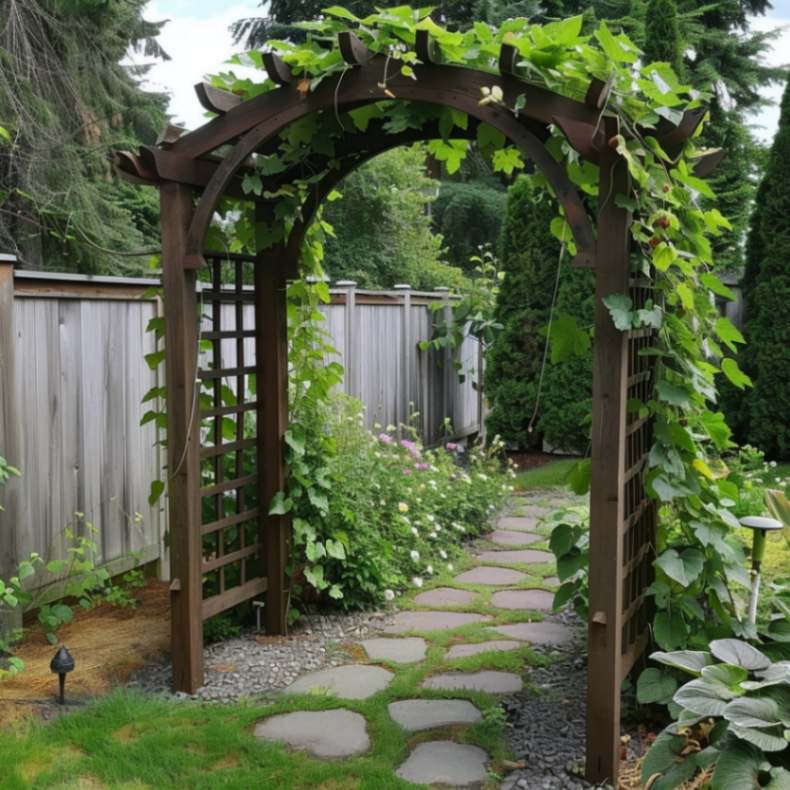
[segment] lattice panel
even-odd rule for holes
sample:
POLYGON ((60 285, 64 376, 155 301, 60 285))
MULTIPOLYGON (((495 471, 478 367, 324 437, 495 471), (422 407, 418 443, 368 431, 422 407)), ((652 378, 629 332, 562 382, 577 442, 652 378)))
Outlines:
POLYGON ((222 256, 205 253, 209 275, 200 293, 202 309, 201 356, 198 376, 201 383, 200 415, 201 427, 201 480, 203 615, 205 619, 266 590, 266 579, 262 577, 257 538, 260 515, 258 496, 258 448, 255 315, 253 277, 254 259, 237 256, 222 256))
MULTIPOLYGON (((640 417, 638 405, 645 404, 652 397, 656 357, 643 354, 655 343, 656 330, 646 328, 628 332, 628 380, 627 397, 629 406, 626 426, 625 449, 623 551, 623 622, 622 631, 623 677, 627 674, 636 659, 642 651, 649 627, 649 603, 645 595, 646 588, 652 583, 657 509, 654 502, 648 498, 645 488, 648 455, 652 446, 653 422, 650 417, 640 417)), ((641 282, 631 282, 630 294, 634 310, 645 308, 653 293, 648 284, 641 282)))

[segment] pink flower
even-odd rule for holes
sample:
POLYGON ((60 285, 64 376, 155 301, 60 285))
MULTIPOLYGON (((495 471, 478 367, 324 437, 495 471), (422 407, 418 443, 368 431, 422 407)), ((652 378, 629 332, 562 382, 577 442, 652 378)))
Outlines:
POLYGON ((415 465, 415 469, 419 471, 426 471, 429 469, 429 465, 424 463, 419 463, 415 465))
POLYGON ((391 436, 385 433, 381 433, 378 437, 379 441, 383 444, 388 445, 393 445, 394 441, 391 436))
POLYGON ((454 452, 458 450, 458 445, 455 443, 447 443, 446 445, 446 449, 451 452, 454 452))
POLYGON ((402 471, 403 475, 405 476, 409 476, 412 474, 412 470, 409 468, 404 468, 402 471))

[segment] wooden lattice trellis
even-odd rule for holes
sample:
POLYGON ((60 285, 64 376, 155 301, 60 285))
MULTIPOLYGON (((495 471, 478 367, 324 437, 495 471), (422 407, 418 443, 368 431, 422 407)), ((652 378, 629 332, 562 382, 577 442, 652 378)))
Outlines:
MULTIPOLYGON (((287 629, 288 583, 285 575, 291 531, 289 517, 267 513, 274 494, 284 487, 283 438, 287 423, 287 376, 286 281, 298 274, 301 242, 318 206, 342 177, 376 154, 401 144, 439 136, 436 122, 398 134, 386 134, 380 122, 372 121, 364 132, 346 128, 334 154, 334 169, 320 153, 266 180, 269 194, 299 179, 303 172, 319 173, 286 241, 247 257, 204 252, 204 238, 222 195, 255 201, 259 216, 271 218, 273 203, 244 193, 242 181, 250 156, 275 152, 281 131, 311 113, 344 111, 387 98, 449 107, 468 114, 470 128, 453 134, 473 136, 480 122, 496 127, 545 176, 571 228, 577 252, 573 264, 595 269, 596 293, 593 400, 587 777, 593 782, 616 777, 620 755, 620 683, 648 644, 648 615, 645 591, 651 580, 656 512, 645 491, 645 463, 653 427, 628 405, 649 399, 653 384, 651 358, 640 353, 653 341, 649 333, 617 331, 603 301, 608 295, 630 293, 637 307, 645 305, 650 284, 631 281, 631 212, 615 196, 633 192, 625 162, 609 143, 620 131, 616 117, 602 113, 609 87, 593 79, 584 102, 575 101, 522 81, 516 74, 517 50, 509 44, 502 45, 498 75, 436 62, 436 49, 426 31, 417 31, 415 79, 387 72, 387 57, 371 53, 352 33, 340 33, 339 48, 350 69, 324 79, 314 92, 301 92, 288 66, 274 54, 263 55, 269 77, 279 88, 247 101, 204 84, 197 91, 202 104, 218 116, 194 132, 168 129, 159 145, 118 155, 118 168, 127 178, 160 187, 166 322, 168 430, 174 686, 192 692, 202 684, 202 623, 204 618, 265 591, 267 633, 284 634, 287 629), (596 232, 577 189, 545 146, 551 124, 560 128, 581 158, 598 165, 600 203, 596 232), (481 88, 501 88, 502 104, 480 104, 481 88), (199 339, 211 345, 199 365, 199 339)), ((651 132, 670 155, 676 154, 701 121, 705 110, 689 110, 677 127, 664 123, 651 132)), ((701 158, 696 173, 708 171, 713 160, 701 158)))

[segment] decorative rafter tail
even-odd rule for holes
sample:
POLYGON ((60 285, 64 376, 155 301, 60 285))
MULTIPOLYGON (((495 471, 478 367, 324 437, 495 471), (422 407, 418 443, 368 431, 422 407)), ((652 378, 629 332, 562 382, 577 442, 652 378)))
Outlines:
POLYGON ((157 173, 145 167, 143 163, 138 155, 128 151, 117 151, 109 157, 115 170, 121 177, 130 182, 145 185, 157 185, 160 181, 157 173))
POLYGON ((174 143, 183 135, 188 131, 185 128, 177 125, 168 124, 159 134, 155 143, 157 146, 166 147, 174 143))
POLYGON ((706 107, 700 107, 686 111, 678 125, 673 125, 669 122, 663 122, 657 127, 655 135, 662 147, 671 155, 676 155, 684 143, 693 136, 708 111, 706 107))
POLYGON ((722 148, 703 155, 693 160, 693 171, 695 176, 701 178, 706 178, 715 171, 718 166, 726 157, 726 153, 722 148))
POLYGON ((572 147, 583 159, 598 164, 601 147, 605 142, 601 130, 588 124, 568 118, 553 116, 552 121, 562 132, 572 147))
POLYGON ((589 107, 600 110, 605 106, 611 93, 614 80, 614 74, 605 82, 594 77, 588 88, 585 98, 585 102, 589 107))
POLYGON ((204 109, 222 115, 242 103, 242 98, 230 92, 219 89, 205 82, 195 84, 194 89, 199 102, 204 109))
POLYGON ((294 77, 290 67, 285 61, 276 54, 272 52, 266 52, 262 54, 264 67, 270 80, 276 84, 282 86, 288 85, 293 81, 294 77))
POLYGON ((519 76, 516 64, 519 53, 516 47, 510 44, 502 44, 500 54, 498 66, 500 73, 504 75, 519 76))
POLYGON ((430 34, 428 30, 416 30, 416 39, 415 50, 420 60, 426 64, 432 63, 436 64, 440 64, 443 60, 440 48, 430 34))
POLYGON ((364 43, 352 32, 348 31, 344 31, 338 34, 338 42, 342 57, 347 64, 354 66, 367 64, 374 57, 374 53, 370 51, 364 43))

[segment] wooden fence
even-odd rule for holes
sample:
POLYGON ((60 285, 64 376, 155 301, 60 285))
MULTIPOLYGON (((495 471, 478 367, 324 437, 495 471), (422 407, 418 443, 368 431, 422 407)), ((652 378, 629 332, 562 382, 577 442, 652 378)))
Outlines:
MULTIPOLYGON (((155 350, 152 334, 144 332, 149 320, 161 314, 161 302, 149 292, 159 281, 30 272, 14 269, 13 259, 0 257, 0 454, 24 472, 20 478, 10 480, 1 493, 4 511, 0 513, 0 579, 8 575, 19 560, 34 551, 48 558, 62 558, 66 550, 65 527, 89 522, 94 525, 101 560, 115 573, 165 557, 166 504, 148 505, 151 482, 160 477, 165 456, 155 423, 139 426, 141 416, 151 405, 140 404, 148 389, 161 383, 162 372, 150 370, 143 357, 155 350)), ((480 423, 480 401, 475 385, 480 363, 477 342, 468 338, 459 354, 465 371, 476 371, 461 383, 447 352, 420 351, 418 343, 431 337, 432 303, 450 304, 449 294, 414 292, 402 286, 387 292, 360 291, 347 281, 332 289, 331 303, 323 308, 332 342, 348 372, 342 388, 365 403, 367 426, 404 423, 415 410, 420 416, 416 423, 426 442, 435 443, 445 436, 442 426, 445 416, 451 420, 453 437, 477 433, 480 423)), ((163 575, 169 564, 161 562, 163 575)))

